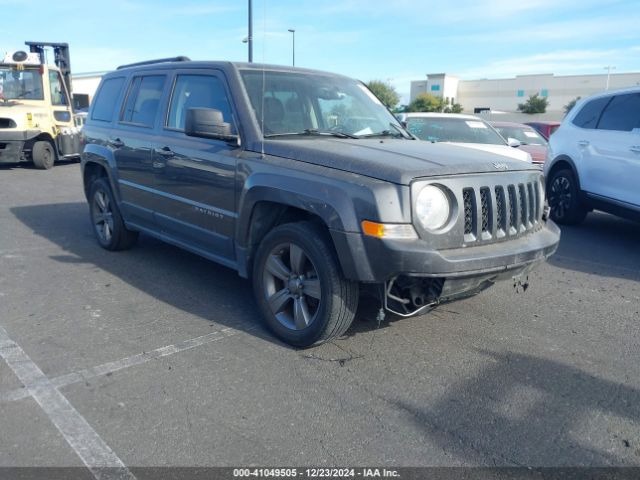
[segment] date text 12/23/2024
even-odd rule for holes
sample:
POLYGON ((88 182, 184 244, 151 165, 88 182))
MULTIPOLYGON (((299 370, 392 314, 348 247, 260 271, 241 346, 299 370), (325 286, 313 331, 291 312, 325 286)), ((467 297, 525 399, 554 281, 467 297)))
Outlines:
POLYGON ((304 479, 319 478, 397 478, 401 475, 396 470, 389 469, 371 468, 305 468, 301 469, 295 468, 242 468, 233 470, 233 478, 267 477, 276 478, 300 478, 304 479))

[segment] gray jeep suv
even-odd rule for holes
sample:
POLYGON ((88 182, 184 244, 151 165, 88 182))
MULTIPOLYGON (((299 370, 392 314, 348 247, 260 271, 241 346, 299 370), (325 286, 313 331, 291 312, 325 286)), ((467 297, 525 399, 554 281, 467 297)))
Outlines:
POLYGON ((132 247, 141 231, 239 271, 239 275, 252 279, 256 301, 270 330, 287 343, 305 348, 343 334, 353 321, 362 288, 376 294, 386 310, 402 316, 416 315, 444 302, 481 291, 498 280, 521 276, 554 252, 559 240, 559 229, 545 217, 543 178, 537 166, 453 145, 424 143, 411 136, 363 83, 338 75, 305 69, 227 62, 192 62, 180 57, 120 67, 103 78, 84 127, 82 162, 84 185, 97 240, 107 251, 132 247))

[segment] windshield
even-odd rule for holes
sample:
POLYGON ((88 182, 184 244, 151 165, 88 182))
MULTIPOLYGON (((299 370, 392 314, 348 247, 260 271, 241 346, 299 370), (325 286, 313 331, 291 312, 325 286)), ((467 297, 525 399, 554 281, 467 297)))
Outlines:
POLYGON ((31 69, 19 70, 14 67, 0 66, 0 99, 7 100, 43 100, 44 98, 42 75, 38 69, 31 69))
POLYGON ((288 135, 317 135, 328 134, 347 138, 373 136, 377 135, 402 137, 406 135, 397 120, 384 106, 362 83, 347 78, 321 74, 244 70, 241 75, 256 117, 265 137, 272 137, 288 135))
POLYGON ((505 145, 505 141, 496 131, 483 121, 472 119, 444 117, 410 117, 406 119, 407 125, 407 129, 419 139, 434 142, 447 142, 470 143, 505 145))
POLYGON ((532 128, 528 127, 506 126, 495 126, 495 128, 505 139, 512 138, 519 140, 522 145, 536 145, 547 146, 547 141, 537 132, 532 128))

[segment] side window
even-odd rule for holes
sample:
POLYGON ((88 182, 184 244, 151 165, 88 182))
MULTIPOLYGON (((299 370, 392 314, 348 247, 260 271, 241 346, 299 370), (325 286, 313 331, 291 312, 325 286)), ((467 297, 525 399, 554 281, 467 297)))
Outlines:
POLYGON ((573 120, 573 124, 581 128, 590 129, 595 129, 603 109, 610 100, 612 98, 607 96, 595 99, 585 104, 573 120))
POLYGON ((232 116, 232 112, 223 83, 219 78, 209 75, 198 75, 186 74, 177 76, 171 100, 166 126, 175 129, 184 130, 185 124, 186 113, 189 108, 209 108, 216 109, 222 112, 224 121, 231 124, 232 132, 235 133, 235 128, 232 116))
POLYGON ((640 128, 640 93, 633 93, 631 94, 617 95, 611 101, 605 109, 597 126, 598 129, 606 130, 631 131, 635 128, 640 128))
POLYGON ((116 106, 115 103, 119 97, 125 79, 122 76, 117 78, 112 78, 104 81, 93 102, 91 117, 94 120, 109 122, 112 121, 114 111, 116 106))
POLYGON ((121 115, 121 121, 149 127, 153 126, 159 107, 166 76, 162 75, 148 75, 150 76, 135 77, 130 87, 125 105, 121 115))
POLYGON ((52 105, 57 106, 64 106, 68 105, 67 96, 64 89, 61 78, 60 73, 56 71, 49 71, 49 78, 50 90, 52 105))

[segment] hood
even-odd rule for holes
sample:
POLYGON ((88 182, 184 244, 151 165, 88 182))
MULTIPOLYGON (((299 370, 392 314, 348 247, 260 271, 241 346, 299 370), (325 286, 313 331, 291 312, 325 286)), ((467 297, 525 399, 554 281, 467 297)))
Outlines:
POLYGON ((518 148, 530 154, 534 163, 544 163, 546 159, 547 153, 547 147, 542 145, 532 145, 526 144, 528 145, 522 145, 518 148))
POLYGON ((481 150, 512 159, 531 163, 532 159, 530 155, 525 151, 505 145, 486 144, 470 143, 460 143, 450 142, 453 144, 473 149, 481 150))
MULTIPOLYGON (((266 139, 264 143, 265 154, 286 158, 337 169, 399 184, 408 185, 415 178, 431 176, 495 172, 505 169, 509 171, 537 169, 528 161, 517 160, 508 156, 465 146, 445 143, 433 143, 416 140, 388 139, 340 139, 333 137, 300 137, 292 138, 266 139)), ((255 151, 260 151, 260 142, 253 145, 255 151)))

